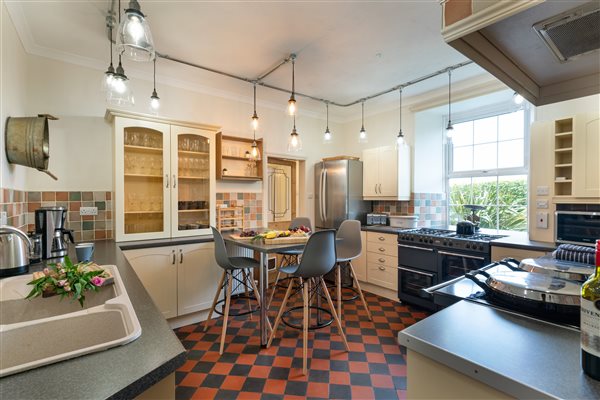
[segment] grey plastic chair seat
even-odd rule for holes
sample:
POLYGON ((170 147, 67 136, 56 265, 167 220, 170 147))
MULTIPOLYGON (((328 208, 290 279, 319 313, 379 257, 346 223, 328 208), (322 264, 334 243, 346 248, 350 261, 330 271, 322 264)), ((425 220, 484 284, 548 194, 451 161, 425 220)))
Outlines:
POLYGON ((287 265, 280 268, 281 272, 292 275, 295 274, 299 267, 299 264, 290 264, 292 265, 287 265))
POLYGON ((231 264, 233 268, 229 268, 232 269, 256 268, 260 266, 260 264, 257 260, 247 257, 229 257, 230 264, 231 264))
POLYGON ((295 249, 297 250, 292 250, 278 251, 277 254, 284 255, 290 255, 294 256, 301 255, 303 251, 302 249, 295 249))

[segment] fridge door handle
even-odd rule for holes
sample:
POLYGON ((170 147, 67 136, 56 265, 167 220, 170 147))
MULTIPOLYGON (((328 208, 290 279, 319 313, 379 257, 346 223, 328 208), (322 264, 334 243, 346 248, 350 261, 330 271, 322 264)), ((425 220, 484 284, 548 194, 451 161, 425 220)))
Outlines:
POLYGON ((319 215, 321 219, 321 221, 324 221, 323 208, 323 174, 324 170, 321 170, 319 180, 319 205, 318 203, 319 211, 319 215))
POLYGON ((326 168, 323 172, 323 192, 322 199, 323 207, 322 207, 324 218, 323 220, 326 221, 327 219, 327 211, 326 207, 327 203, 326 195, 327 179, 327 172, 326 168))

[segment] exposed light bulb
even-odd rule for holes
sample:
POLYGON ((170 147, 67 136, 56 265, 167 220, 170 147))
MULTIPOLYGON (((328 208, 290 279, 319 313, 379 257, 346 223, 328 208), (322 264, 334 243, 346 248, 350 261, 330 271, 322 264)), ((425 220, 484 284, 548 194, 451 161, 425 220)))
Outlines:
POLYGON ((258 121, 259 119, 256 113, 257 112, 255 112, 251 119, 251 125, 254 131, 258 129, 258 121))
POLYGON ((359 142, 362 143, 367 143, 367 134, 365 129, 363 128, 365 127, 361 127, 361 129, 359 133, 359 142))
POLYGON ((125 81, 122 78, 118 77, 112 80, 112 87, 114 91, 121 94, 125 92, 126 90, 126 85, 125 81))
POLYGON ((451 120, 449 120, 446 129, 446 134, 449 139, 450 139, 453 137, 453 133, 454 129, 451 120))
POLYGON ((158 97, 151 97, 150 105, 153 110, 158 110, 160 107, 160 102, 158 97))
POLYGON ((332 135, 328 128, 325 132, 324 135, 324 140, 326 143, 331 142, 332 138, 332 135))
POLYGON ((298 139, 297 134, 292 134, 291 143, 293 147, 297 147, 298 143, 298 139))
POLYGON ((288 104, 288 113, 291 117, 292 116, 296 114, 296 101, 294 97, 293 96, 289 99, 288 104))
POLYGON ((129 24, 127 26, 128 33, 130 34, 133 39, 137 41, 138 40, 142 38, 144 34, 144 29, 140 19, 139 16, 133 14, 129 14, 128 16, 129 20, 129 24))
POLYGON ((513 102, 518 105, 521 105, 524 101, 524 97, 518 93, 516 91, 513 96, 513 102))
POLYGON ((256 142, 253 142, 252 146, 251 153, 252 158, 257 159, 259 154, 256 142))
POLYGON ((405 139, 403 134, 401 130, 397 136, 396 140, 396 144, 399 146, 403 146, 405 143, 405 139))

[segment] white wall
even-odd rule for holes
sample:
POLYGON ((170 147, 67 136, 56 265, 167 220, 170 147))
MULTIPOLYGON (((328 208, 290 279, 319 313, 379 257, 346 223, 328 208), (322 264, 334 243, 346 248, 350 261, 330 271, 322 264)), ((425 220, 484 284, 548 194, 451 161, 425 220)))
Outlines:
POLYGON ((0 44, 0 150, 0 187, 5 187, 22 190, 26 187, 25 176, 26 167, 10 164, 6 161, 5 146, 5 132, 6 120, 8 116, 19 117, 26 116, 27 57, 3 2, 0 8, 1 39, 0 44))
POLYGON ((535 110, 535 121, 548 121, 570 116, 580 113, 600 113, 600 95, 592 95, 572 100, 556 103, 538 107, 535 110))
POLYGON ((415 114, 415 134, 414 159, 413 163, 414 167, 414 172, 413 191, 417 193, 445 193, 444 164, 445 160, 444 143, 445 131, 443 128, 443 120, 439 114, 435 112, 424 111, 415 114))

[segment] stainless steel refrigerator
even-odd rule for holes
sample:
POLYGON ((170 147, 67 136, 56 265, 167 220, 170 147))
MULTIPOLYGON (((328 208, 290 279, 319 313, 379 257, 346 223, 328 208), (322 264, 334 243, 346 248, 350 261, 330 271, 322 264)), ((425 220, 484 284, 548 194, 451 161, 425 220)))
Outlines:
POLYGON ((372 201, 363 201, 362 181, 363 165, 361 161, 355 160, 336 160, 334 161, 325 161, 315 164, 315 219, 317 228, 338 228, 345 219, 359 219, 363 225, 366 221, 366 214, 372 210, 372 201))

